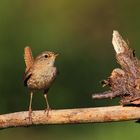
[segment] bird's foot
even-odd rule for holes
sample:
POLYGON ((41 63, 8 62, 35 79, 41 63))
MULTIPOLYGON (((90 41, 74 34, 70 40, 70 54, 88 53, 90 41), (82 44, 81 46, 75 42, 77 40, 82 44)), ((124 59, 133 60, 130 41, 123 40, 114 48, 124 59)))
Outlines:
POLYGON ((49 116, 49 112, 51 111, 51 108, 45 108, 44 112, 45 114, 47 111, 47 116, 49 116))
POLYGON ((30 123, 32 123, 32 110, 33 109, 29 108, 28 118, 30 123))

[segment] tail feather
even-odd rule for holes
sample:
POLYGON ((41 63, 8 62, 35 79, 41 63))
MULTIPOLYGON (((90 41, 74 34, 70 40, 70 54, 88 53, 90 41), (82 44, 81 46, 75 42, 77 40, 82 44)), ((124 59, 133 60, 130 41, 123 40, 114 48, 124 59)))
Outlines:
POLYGON ((33 64, 34 60, 31 49, 28 45, 26 48, 25 46, 24 53, 24 58, 26 66, 26 71, 30 70, 29 69, 33 64))

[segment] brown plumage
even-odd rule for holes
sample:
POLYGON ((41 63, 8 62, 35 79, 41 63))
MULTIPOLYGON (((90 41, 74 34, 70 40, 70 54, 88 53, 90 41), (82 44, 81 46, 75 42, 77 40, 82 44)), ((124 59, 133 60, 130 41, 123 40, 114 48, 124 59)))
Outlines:
POLYGON ((49 106, 47 98, 47 94, 50 87, 54 81, 56 77, 57 73, 57 69, 54 65, 56 57, 59 54, 55 54, 54 52, 47 51, 43 52, 34 59, 32 55, 31 49, 29 47, 25 47, 24 54, 25 52, 24 56, 26 67, 24 79, 24 85, 28 87, 28 88, 31 92, 30 97, 29 114, 29 118, 31 122, 31 114, 32 110, 31 106, 32 102, 33 91, 38 90, 43 90, 44 92, 44 96, 46 101, 47 107, 48 112, 49 110, 49 106))
POLYGON ((26 66, 26 70, 27 72, 32 65, 33 65, 34 59, 32 55, 32 52, 29 46, 26 46, 24 50, 24 58, 26 66))

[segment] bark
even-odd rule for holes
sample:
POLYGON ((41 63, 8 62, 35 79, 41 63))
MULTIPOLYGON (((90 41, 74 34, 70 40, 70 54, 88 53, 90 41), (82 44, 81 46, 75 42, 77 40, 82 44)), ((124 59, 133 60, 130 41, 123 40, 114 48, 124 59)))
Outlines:
POLYGON ((113 35, 112 42, 114 49, 116 53, 116 58, 118 63, 120 64, 121 68, 117 68, 113 70, 111 74, 108 78, 108 79, 103 81, 103 86, 108 86, 110 87, 110 91, 105 91, 104 93, 98 94, 93 94, 92 97, 93 99, 97 99, 110 98, 120 97, 121 99, 120 103, 123 105, 139 105, 140 103, 140 65, 139 61, 136 57, 134 52, 123 39, 119 33, 118 31, 113 31, 113 35))
POLYGON ((51 110, 49 113, 49 115, 43 111, 33 111, 32 116, 32 124, 29 120, 28 115, 28 111, 23 112, 19 112, 1 115, 0 116, 0 127, 1 129, 13 127, 23 127, 37 125, 57 124, 66 124, 93 123, 110 122, 123 121, 136 120, 140 118, 140 108, 138 107, 127 107, 117 106, 113 106, 111 107, 107 107, 87 108, 72 109, 58 110, 51 110))

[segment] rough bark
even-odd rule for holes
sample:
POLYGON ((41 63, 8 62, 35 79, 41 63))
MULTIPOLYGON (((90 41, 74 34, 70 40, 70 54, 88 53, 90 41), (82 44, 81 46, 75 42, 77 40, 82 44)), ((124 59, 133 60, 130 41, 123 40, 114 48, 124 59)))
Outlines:
POLYGON ((121 99, 120 103, 123 105, 131 105, 131 104, 135 105, 139 105, 140 103, 140 65, 139 60, 135 57, 135 53, 134 52, 123 39, 119 33, 118 31, 114 31, 113 34, 112 42, 114 49, 116 53, 116 58, 118 63, 120 64, 121 68, 117 68, 113 70, 110 77, 108 77, 108 79, 103 81, 103 86, 109 86, 110 88, 110 90, 100 94, 95 94, 91 97, 94 99, 112 98, 117 97, 121 97, 121 99))
POLYGON ((106 107, 88 108, 74 109, 56 110, 52 110, 49 112, 49 116, 46 115, 48 114, 43 112, 45 111, 33 111, 32 118, 32 124, 29 120, 28 115, 28 111, 24 112, 19 112, 1 115, 0 116, 0 127, 1 129, 13 127, 23 127, 37 125, 56 124, 68 124, 87 123, 110 122, 123 121, 136 120, 140 118, 140 108, 138 107, 127 107, 117 106, 114 106, 110 107, 106 107))

